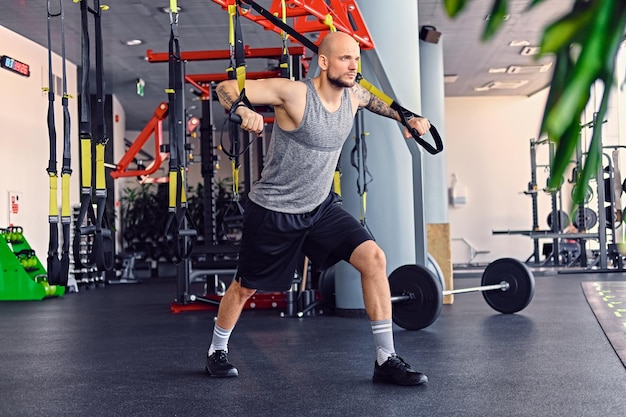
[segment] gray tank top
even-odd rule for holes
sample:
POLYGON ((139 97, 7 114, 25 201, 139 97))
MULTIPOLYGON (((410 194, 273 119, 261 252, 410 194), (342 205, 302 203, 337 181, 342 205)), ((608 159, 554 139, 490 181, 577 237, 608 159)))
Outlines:
POLYGON ((283 130, 275 123, 260 180, 253 185, 248 197, 258 205, 274 211, 297 214, 310 212, 324 201, 330 192, 334 173, 343 145, 351 131, 354 119, 350 97, 348 88, 344 91, 339 109, 330 113, 321 102, 311 79, 306 79, 307 93, 303 119, 298 127, 290 131, 283 130))

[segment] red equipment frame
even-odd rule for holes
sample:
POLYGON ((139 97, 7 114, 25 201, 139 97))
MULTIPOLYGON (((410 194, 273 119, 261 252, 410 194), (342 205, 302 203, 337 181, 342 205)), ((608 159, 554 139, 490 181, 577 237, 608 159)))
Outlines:
MULTIPOLYGON (((293 18, 292 27, 299 33, 319 32, 318 44, 331 30, 330 24, 340 31, 350 34, 359 43, 362 50, 374 49, 374 43, 362 17, 355 0, 286 0, 286 18, 293 18)), ((281 29, 262 16, 254 15, 250 11, 241 9, 239 14, 261 25, 266 29, 281 34, 281 29)), ((278 17, 282 17, 282 0, 273 0, 272 5, 267 10, 278 17)), ((234 0, 212 0, 226 10, 229 4, 235 4, 234 0)))
POLYGON ((168 104, 163 102, 157 106, 152 117, 130 147, 117 165, 115 170, 109 174, 115 179, 122 177, 131 177, 136 176, 138 177, 151 175, 159 169, 162 162, 170 154, 161 152, 162 136, 162 121, 168 116, 168 104), (155 155, 154 159, 145 169, 137 170, 127 170, 128 167, 145 144, 154 133, 154 145, 155 155))

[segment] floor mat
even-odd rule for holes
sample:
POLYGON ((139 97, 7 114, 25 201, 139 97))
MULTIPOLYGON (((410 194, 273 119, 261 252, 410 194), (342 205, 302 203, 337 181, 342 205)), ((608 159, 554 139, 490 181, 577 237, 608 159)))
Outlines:
POLYGON ((590 306, 608 339, 624 366, 626 366, 626 282, 581 282, 584 294, 590 306))

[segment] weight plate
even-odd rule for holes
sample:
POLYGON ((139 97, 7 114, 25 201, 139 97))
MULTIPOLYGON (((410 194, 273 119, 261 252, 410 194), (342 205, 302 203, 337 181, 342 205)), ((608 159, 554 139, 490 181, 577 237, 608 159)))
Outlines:
POLYGON ((436 276, 440 283, 442 289, 445 289, 445 282, 443 273, 439 265, 434 257, 429 253, 427 255, 427 266, 430 271, 436 276))
POLYGON ((392 297, 403 296, 410 296, 409 300, 393 301, 393 322, 404 329, 417 330, 427 327, 435 321, 441 312, 443 301, 442 289, 439 281, 429 269, 419 265, 412 264, 402 266, 393 271, 389 277, 389 281, 392 297))
POLYGON ((569 226, 570 221, 569 217, 567 213, 561 210, 557 210, 557 213, 560 224, 556 225, 556 229, 552 229, 553 227, 553 214, 551 211, 548 215, 546 220, 549 227, 553 230, 560 231, 562 231, 569 226))
POLYGON ((535 284, 533 275, 526 265, 518 260, 511 258, 503 258, 490 263, 486 268, 482 276, 481 286, 483 286, 499 284, 504 281, 508 282, 510 287, 507 291, 499 290, 483 291, 483 295, 486 302, 495 310, 502 313, 509 314, 520 311, 526 307, 531 301, 533 297, 535 284))
POLYGON ((579 215, 579 211, 577 208, 574 212, 572 216, 572 223, 579 231, 588 230, 594 227, 597 223, 597 214, 591 209, 585 206, 582 213, 583 215, 582 223, 579 215), (580 225, 582 224, 582 228, 580 225))
MULTIPOLYGON (((584 184, 585 190, 585 191, 583 199, 584 203, 587 204, 592 200, 594 196, 594 192, 590 185, 586 184, 585 186, 584 184)), ((576 184, 572 187, 571 194, 572 198, 576 201, 575 195, 576 197, 577 189, 578 184, 576 184)))
POLYGON ((607 229, 613 228, 613 224, 615 223, 614 227, 617 228, 621 225, 622 221, 622 211, 617 209, 613 211, 610 205, 605 207, 605 225, 607 229))

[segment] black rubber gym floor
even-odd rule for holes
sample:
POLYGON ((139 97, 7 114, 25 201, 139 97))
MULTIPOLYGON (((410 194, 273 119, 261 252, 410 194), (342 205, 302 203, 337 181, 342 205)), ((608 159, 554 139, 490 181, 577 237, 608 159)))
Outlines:
MULTIPOLYGON (((490 309, 480 293, 457 295, 454 304, 445 306, 437 321, 427 329, 416 331, 395 330, 396 347, 401 356, 430 377, 427 386, 399 387, 371 383, 374 359, 373 339, 367 319, 325 315, 300 319, 279 317, 279 310, 245 311, 231 339, 230 357, 241 373, 238 379, 221 380, 208 378, 203 369, 215 313, 206 311, 172 314, 168 307, 176 292, 175 283, 157 280, 136 285, 109 286, 37 302, 0 302, 0 416, 443 416, 622 416, 626 407, 626 371, 601 328, 583 294, 581 281, 626 281, 624 274, 536 276, 535 298, 527 308, 517 315, 501 315, 490 309)), ((456 287, 480 285, 478 278, 457 279, 456 287)))

